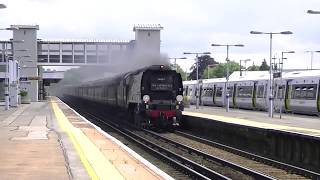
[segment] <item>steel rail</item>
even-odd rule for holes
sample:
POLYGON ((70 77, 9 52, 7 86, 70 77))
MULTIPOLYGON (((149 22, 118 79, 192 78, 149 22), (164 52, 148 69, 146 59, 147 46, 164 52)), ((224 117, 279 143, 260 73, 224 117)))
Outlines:
POLYGON ((256 161, 261 162, 287 171, 291 171, 299 175, 300 175, 313 179, 320 179, 320 175, 319 173, 288 164, 264 157, 251 153, 241 150, 235 148, 219 143, 193 135, 180 131, 175 130, 175 133, 180 135, 197 141, 205 144, 219 148, 233 153, 241 156, 256 160, 256 161))
POLYGON ((172 144, 180 148, 186 149, 189 153, 196 154, 203 157, 203 159, 208 159, 219 163, 223 165, 231 168, 242 173, 252 177, 256 179, 263 179, 274 180, 276 179, 272 177, 256 171, 249 168, 245 167, 239 165, 226 160, 220 158, 201 151, 197 149, 191 147, 174 141, 167 138, 163 137, 156 133, 148 130, 144 130, 144 132, 148 133, 155 137, 172 144))
POLYGON ((211 179, 226 180, 230 180, 230 178, 229 178, 209 169, 203 166, 198 164, 170 151, 163 148, 150 141, 147 140, 142 137, 137 135, 126 129, 120 127, 109 121, 107 122, 102 120, 101 118, 86 112, 79 110, 83 113, 111 128, 132 141, 140 145, 144 149, 174 165, 179 169, 185 172, 192 177, 198 179, 211 179))

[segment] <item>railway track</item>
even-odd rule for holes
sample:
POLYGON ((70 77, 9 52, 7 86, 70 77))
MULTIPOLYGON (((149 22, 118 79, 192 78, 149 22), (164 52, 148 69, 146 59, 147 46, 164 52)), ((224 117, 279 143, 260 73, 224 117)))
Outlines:
POLYGON ((168 138, 165 142, 161 136, 158 136, 150 131, 132 130, 127 128, 123 128, 118 125, 104 119, 96 115, 80 110, 80 113, 84 114, 88 118, 92 120, 98 121, 111 128, 115 131, 138 144, 145 150, 170 164, 174 165, 174 167, 184 172, 193 178, 200 179, 240 179, 262 179, 274 179, 259 173, 255 172, 220 159, 200 152, 194 149, 188 148, 182 144, 171 142, 172 146, 168 149, 168 138), (182 153, 180 149, 185 148, 183 151, 188 153, 182 153))
POLYGON ((273 161, 267 161, 266 158, 254 156, 252 154, 243 152, 239 150, 206 140, 184 132, 176 131, 176 134, 168 133, 161 134, 146 130, 143 131, 130 128, 126 125, 121 124, 121 126, 105 120, 104 116, 98 112, 94 112, 94 116, 92 113, 81 111, 87 118, 103 124, 129 139, 153 155, 171 165, 191 178, 202 179, 306 179, 304 176, 313 179, 318 179, 318 174, 301 169, 295 169, 283 163, 277 163, 273 161), (217 148, 224 152, 223 158, 216 153, 215 155, 213 148, 217 148), (233 160, 235 159, 239 159, 240 156, 243 160, 233 160), (304 175, 300 176, 296 174, 304 175))
MULTIPOLYGON (((223 158, 232 159, 238 163, 242 164, 246 164, 246 166, 256 170, 262 172, 266 170, 266 168, 270 169, 269 175, 277 178, 278 179, 299 179, 305 177, 312 179, 320 179, 320 174, 312 171, 281 162, 254 154, 244 151, 228 146, 200 137, 181 131, 175 131, 175 134, 185 138, 178 140, 184 140, 185 143, 192 145, 192 147, 202 150, 209 153, 220 153, 221 150, 226 151, 231 153, 227 154, 223 158), (243 157, 249 160, 243 162, 243 157), (254 163, 250 162, 250 160, 256 162, 261 162, 259 163, 254 163), (300 175, 304 177, 296 176, 300 175)), ((175 140, 175 136, 168 135, 168 139, 175 140)))

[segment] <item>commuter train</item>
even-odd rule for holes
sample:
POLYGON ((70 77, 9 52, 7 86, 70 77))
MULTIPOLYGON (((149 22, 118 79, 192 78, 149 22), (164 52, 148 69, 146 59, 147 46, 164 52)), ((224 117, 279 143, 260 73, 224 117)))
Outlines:
MULTIPOLYGON (((199 94, 199 101, 200 105, 217 106, 225 106, 226 102, 226 88, 229 93, 229 106, 236 108, 258 110, 267 111, 269 106, 269 92, 271 91, 269 88, 269 73, 262 71, 253 71, 244 76, 231 76, 227 86, 225 78, 209 79, 200 80, 199 84, 199 88, 197 88, 197 81, 183 81, 184 90, 183 94, 186 96, 190 104, 196 104, 196 95, 199 94)), ((310 70, 306 71, 295 71, 284 73, 282 74, 282 78, 274 78, 273 83, 272 81, 274 110, 278 112, 282 112, 313 115, 320 115, 320 70, 310 70)), ((232 75, 239 73, 240 72, 236 72, 232 75)))
POLYGON ((179 126, 182 116, 182 112, 184 108, 183 103, 183 87, 181 75, 172 70, 168 67, 161 65, 155 65, 130 72, 114 77, 111 79, 104 79, 92 82, 85 83, 77 86, 70 86, 63 91, 63 96, 71 96, 88 100, 104 104, 108 106, 119 108, 126 111, 130 117, 130 121, 140 127, 154 127, 164 129, 171 129, 179 126))

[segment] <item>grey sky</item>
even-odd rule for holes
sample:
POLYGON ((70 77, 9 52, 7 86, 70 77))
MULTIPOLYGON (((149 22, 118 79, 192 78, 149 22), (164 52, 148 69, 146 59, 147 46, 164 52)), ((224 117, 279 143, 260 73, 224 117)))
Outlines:
MULTIPOLYGON (((274 35, 273 51, 280 57, 281 51, 294 50, 297 54, 288 54, 285 64, 285 68, 305 68, 310 67, 310 55, 303 52, 307 50, 320 50, 320 39, 318 35, 320 31, 320 15, 311 15, 306 13, 307 9, 320 10, 320 0, 270 0, 266 1, 242 0, 160 0, 156 1, 148 0, 117 0, 113 1, 101 0, 0 0, 0 3, 7 4, 7 9, 0 10, 0 27, 6 27, 12 24, 38 24, 40 28, 37 37, 47 39, 111 39, 130 40, 135 38, 132 30, 133 24, 142 24, 147 23, 163 25, 161 51, 171 57, 182 57, 182 51, 210 51, 217 61, 223 62, 226 56, 226 49, 222 47, 210 47, 211 43, 226 44, 242 43, 246 46, 242 48, 230 47, 230 59, 237 60, 251 58, 256 64, 260 64, 263 58, 269 59, 269 37, 265 35, 252 35, 248 32, 252 30, 271 32, 291 30, 294 35, 274 35)), ((189 68, 193 61, 194 57, 188 56, 188 60, 177 61, 184 69, 189 68)), ((313 68, 320 68, 320 53, 314 55, 313 68)), ((10 38, 9 32, 0 32, 0 39, 10 38)))

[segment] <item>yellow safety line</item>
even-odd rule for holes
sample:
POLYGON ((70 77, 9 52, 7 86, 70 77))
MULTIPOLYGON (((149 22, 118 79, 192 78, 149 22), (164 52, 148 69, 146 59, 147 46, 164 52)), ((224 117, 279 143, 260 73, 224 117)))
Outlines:
POLYGON ((273 124, 260 122, 250 121, 252 120, 247 120, 239 118, 228 117, 215 115, 207 114, 192 112, 184 111, 183 114, 186 115, 195 116, 205 118, 207 118, 220 121, 225 122, 236 124, 251 126, 263 128, 267 129, 270 128, 275 128, 279 130, 296 131, 300 131, 300 133, 304 134, 308 134, 313 135, 320 136, 320 130, 314 129, 305 128, 289 126, 273 124))
POLYGON ((91 179, 97 180, 100 179, 125 179, 120 173, 105 157, 96 145, 92 142, 90 140, 79 128, 75 128, 68 120, 59 107, 55 101, 51 101, 52 107, 59 125, 63 130, 63 131, 67 133, 80 158, 80 159, 86 170, 91 179))

